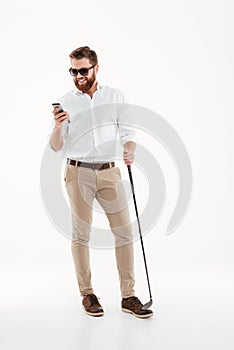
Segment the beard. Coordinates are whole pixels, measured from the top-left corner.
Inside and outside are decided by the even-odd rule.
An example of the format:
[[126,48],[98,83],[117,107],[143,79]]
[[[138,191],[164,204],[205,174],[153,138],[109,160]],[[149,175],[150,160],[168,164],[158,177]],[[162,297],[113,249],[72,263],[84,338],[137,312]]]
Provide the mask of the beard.
[[85,82],[81,84],[78,83],[78,79],[74,80],[74,82],[77,88],[84,93],[88,92],[93,85],[95,81],[96,77],[95,72],[93,72],[93,75],[88,79],[87,77],[83,77],[85,78]]

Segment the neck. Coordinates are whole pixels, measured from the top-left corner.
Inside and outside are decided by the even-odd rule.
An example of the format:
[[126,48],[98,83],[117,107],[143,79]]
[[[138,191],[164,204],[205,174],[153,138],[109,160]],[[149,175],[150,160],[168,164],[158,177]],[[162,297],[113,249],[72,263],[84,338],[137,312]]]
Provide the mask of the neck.
[[98,82],[96,81],[95,81],[89,91],[85,92],[91,97],[91,99],[94,93],[97,89]]

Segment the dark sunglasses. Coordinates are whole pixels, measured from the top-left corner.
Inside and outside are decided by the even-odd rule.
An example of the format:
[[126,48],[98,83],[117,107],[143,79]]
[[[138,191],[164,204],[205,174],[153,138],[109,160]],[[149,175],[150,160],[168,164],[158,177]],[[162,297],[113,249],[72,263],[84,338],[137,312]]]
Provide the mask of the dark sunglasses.
[[69,71],[72,76],[77,76],[79,72],[81,74],[79,75],[86,76],[87,76],[89,72],[89,70],[95,67],[96,65],[96,64],[88,68],[83,68],[79,69],[79,70],[74,68],[70,68]]

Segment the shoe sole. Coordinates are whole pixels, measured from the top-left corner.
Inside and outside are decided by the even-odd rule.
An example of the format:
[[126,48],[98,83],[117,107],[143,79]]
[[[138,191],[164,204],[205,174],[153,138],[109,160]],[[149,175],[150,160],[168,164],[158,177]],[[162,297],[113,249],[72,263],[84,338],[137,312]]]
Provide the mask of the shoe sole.
[[132,311],[128,309],[122,308],[122,311],[128,313],[132,314],[136,317],[141,318],[148,318],[153,316],[153,311],[151,314],[141,315],[136,314]]
[[89,316],[99,317],[104,315],[104,311],[102,312],[94,313],[86,311],[84,307],[83,308],[86,314],[91,315]]

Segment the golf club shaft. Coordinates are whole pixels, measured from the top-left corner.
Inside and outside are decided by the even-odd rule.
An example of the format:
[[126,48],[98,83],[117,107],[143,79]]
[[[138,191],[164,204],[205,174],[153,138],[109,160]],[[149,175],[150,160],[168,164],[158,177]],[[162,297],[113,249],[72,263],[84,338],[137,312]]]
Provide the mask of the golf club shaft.
[[147,266],[144,247],[143,241],[140,224],[139,218],[136,201],[134,187],[132,174],[131,170],[131,166],[127,164],[129,175],[132,191],[134,203],[137,219],[139,230],[140,238],[142,249],[144,261],[146,274],[147,278],[148,286],[149,290],[150,300],[152,300],[152,296],[151,291],[149,279]]

